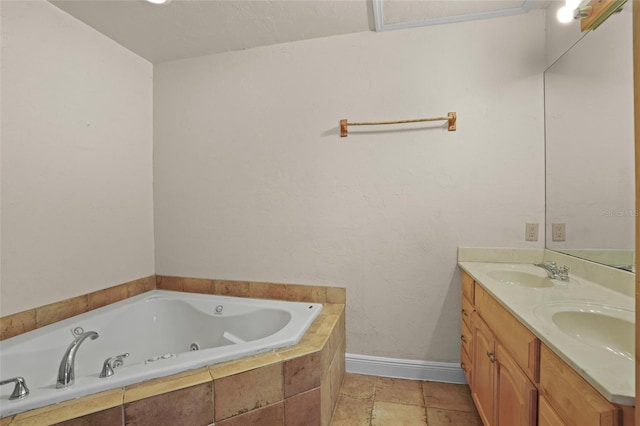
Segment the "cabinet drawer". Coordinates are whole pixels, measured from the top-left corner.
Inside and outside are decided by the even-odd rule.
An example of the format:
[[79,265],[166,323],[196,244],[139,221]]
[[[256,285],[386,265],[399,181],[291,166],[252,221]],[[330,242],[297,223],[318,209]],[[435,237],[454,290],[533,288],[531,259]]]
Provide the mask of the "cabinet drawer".
[[469,274],[462,270],[462,295],[468,299],[473,305],[474,302],[474,280]]
[[469,328],[471,327],[471,315],[474,311],[474,307],[473,306],[466,297],[462,297],[462,305],[461,303],[462,308],[461,312],[462,322],[464,324]]
[[540,395],[538,403],[538,426],[567,426],[551,406],[544,396]]
[[538,382],[540,341],[535,336],[488,293],[481,286],[476,283],[474,292],[475,296],[475,307],[477,311],[489,326],[497,338],[509,351],[514,360],[525,372],[530,379],[534,382]]
[[470,387],[472,384],[472,365],[470,357],[468,353],[466,353],[464,349],[461,349],[461,369],[462,369],[468,384],[469,384]]
[[588,426],[618,426],[620,421],[620,411],[603,397],[570,367],[546,346],[542,345],[541,351],[540,380],[540,389],[550,405],[563,419],[571,419],[571,425]]
[[462,350],[466,352],[468,356],[469,355],[471,354],[472,346],[471,347],[472,339],[472,334],[470,328],[466,325],[464,321],[461,324],[461,342]]

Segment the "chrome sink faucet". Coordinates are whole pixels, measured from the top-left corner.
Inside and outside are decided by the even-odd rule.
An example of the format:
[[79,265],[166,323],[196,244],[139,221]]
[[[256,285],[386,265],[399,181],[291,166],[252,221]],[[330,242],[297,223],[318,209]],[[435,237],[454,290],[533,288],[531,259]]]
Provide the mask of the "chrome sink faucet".
[[562,281],[569,281],[569,266],[562,266],[558,267],[556,262],[550,261],[539,263],[534,263],[534,266],[540,267],[546,270],[547,274],[548,274],[549,278],[556,279]]
[[56,385],[56,388],[65,388],[73,384],[75,379],[75,359],[77,351],[82,342],[87,338],[91,338],[92,341],[99,337],[98,333],[94,331],[88,331],[76,337],[66,350],[60,363]]

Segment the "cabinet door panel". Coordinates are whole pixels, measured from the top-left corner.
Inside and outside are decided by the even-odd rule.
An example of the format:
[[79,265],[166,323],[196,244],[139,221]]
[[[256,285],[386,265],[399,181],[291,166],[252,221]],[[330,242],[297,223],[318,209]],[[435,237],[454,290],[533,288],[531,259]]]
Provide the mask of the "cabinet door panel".
[[496,344],[496,357],[497,361],[496,366],[497,370],[495,396],[498,401],[495,416],[495,426],[535,426],[537,413],[537,391],[535,387],[528,378],[517,365],[501,344]]
[[495,398],[494,399],[495,379],[494,353],[494,346],[495,338],[486,324],[475,312],[472,316],[472,338],[474,343],[472,347],[472,375],[473,379],[472,388],[472,397],[485,426],[489,426],[493,424]]
[[567,426],[551,406],[544,396],[541,395],[539,398],[538,421],[538,426]]

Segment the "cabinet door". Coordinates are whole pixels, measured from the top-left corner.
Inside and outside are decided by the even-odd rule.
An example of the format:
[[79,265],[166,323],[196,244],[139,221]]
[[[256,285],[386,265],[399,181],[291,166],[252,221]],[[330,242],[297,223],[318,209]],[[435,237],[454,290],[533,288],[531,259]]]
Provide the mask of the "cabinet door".
[[528,378],[517,365],[501,344],[496,344],[496,374],[495,397],[497,402],[495,416],[495,426],[511,426],[515,425],[524,426],[535,426],[537,414],[537,390]]
[[495,400],[494,396],[495,382],[495,357],[494,353],[495,339],[485,322],[475,313],[471,316],[473,342],[472,349],[472,397],[485,426],[489,426],[493,424],[494,414],[494,406]]

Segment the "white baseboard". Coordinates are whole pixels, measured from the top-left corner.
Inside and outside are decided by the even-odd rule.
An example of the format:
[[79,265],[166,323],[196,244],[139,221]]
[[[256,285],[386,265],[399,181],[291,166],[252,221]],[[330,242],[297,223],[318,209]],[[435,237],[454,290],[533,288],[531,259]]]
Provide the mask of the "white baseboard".
[[440,382],[465,384],[466,380],[459,364],[454,363],[435,362],[379,357],[346,353],[345,357],[346,371],[350,373],[354,373],[387,377]]

